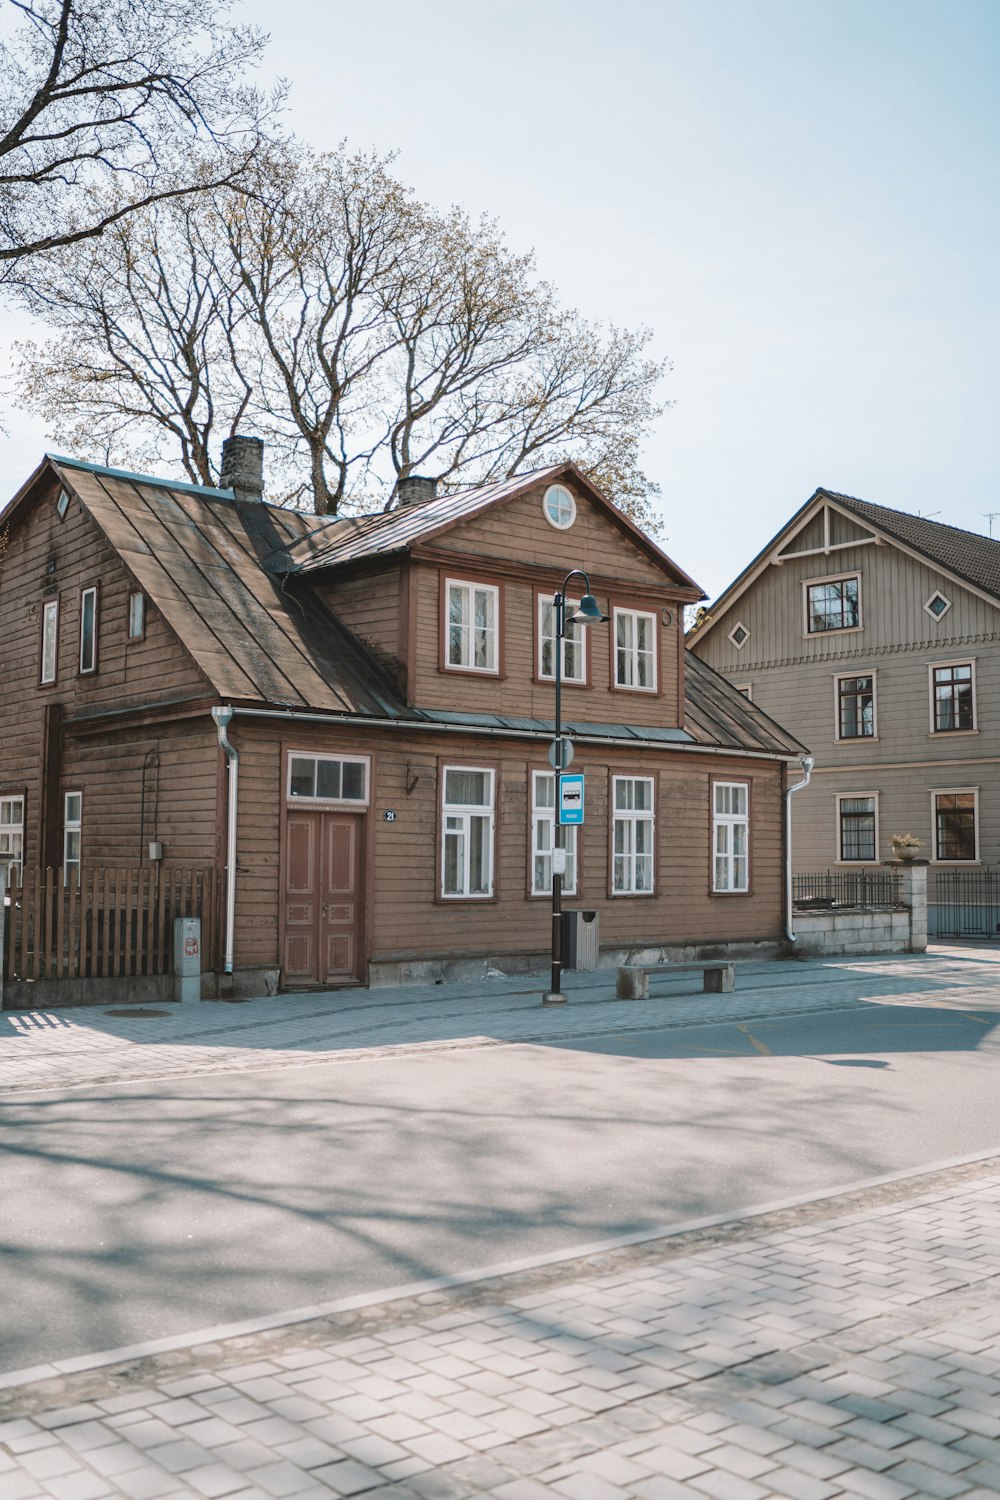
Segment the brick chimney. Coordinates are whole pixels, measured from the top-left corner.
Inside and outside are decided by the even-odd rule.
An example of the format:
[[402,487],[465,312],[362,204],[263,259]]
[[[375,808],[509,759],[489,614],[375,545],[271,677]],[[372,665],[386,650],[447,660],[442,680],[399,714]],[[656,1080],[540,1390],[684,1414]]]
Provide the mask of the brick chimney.
[[219,487],[233,490],[238,501],[263,501],[263,440],[252,436],[234,435],[223,441]]
[[437,482],[435,478],[411,474],[397,480],[395,491],[395,508],[403,508],[420,504],[435,499]]

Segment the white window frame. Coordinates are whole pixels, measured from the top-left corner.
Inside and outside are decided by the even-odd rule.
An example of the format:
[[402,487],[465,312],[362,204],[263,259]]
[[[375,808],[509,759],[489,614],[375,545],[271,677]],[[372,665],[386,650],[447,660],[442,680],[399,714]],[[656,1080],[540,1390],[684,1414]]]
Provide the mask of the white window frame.
[[[287,752],[285,792],[287,801],[290,805],[303,806],[331,806],[357,809],[367,807],[370,799],[370,776],[371,758],[365,755],[343,754],[334,755],[293,749]],[[315,794],[310,795],[292,794],[292,767],[295,760],[308,760],[314,763],[313,782],[314,788],[318,783],[318,763],[339,763],[342,768],[345,764],[358,765],[362,768],[364,787],[362,797],[356,798],[342,796],[330,797]],[[341,773],[341,785],[343,781],[343,769]]]
[[[8,885],[11,880],[11,871],[16,869],[16,880],[20,883],[23,866],[25,815],[25,798],[22,793],[0,795],[0,866],[6,866]],[[16,804],[19,808],[20,818],[15,822],[12,817],[4,820],[4,808],[13,809]],[[0,922],[4,919],[0,908]]]
[[[928,667],[929,716],[929,732],[933,737],[943,736],[950,737],[978,733],[977,684],[976,658],[967,656],[960,658],[929,662]],[[936,722],[935,671],[942,669],[968,666],[971,670],[972,724],[969,728],[959,729],[950,729],[938,728]]]
[[[453,763],[441,766],[441,786],[440,895],[442,900],[488,900],[493,898],[495,882],[495,834],[496,770],[491,767]],[[488,778],[489,804],[448,803],[447,799],[449,771],[480,774]],[[486,822],[486,843],[488,863],[487,890],[471,891],[472,822],[475,818]],[[460,840],[461,890],[446,891],[447,851],[448,839],[455,836]],[[459,826],[449,828],[449,822]]]
[[[931,863],[957,867],[966,867],[980,862],[980,807],[978,786],[959,786],[934,788],[930,789],[931,825]],[[937,798],[942,795],[973,795],[975,846],[974,858],[968,859],[954,859],[938,858]]]
[[[646,896],[656,894],[656,780],[653,776],[613,774],[610,803],[611,831],[611,892],[613,896]],[[650,809],[619,809],[617,805],[617,790],[619,783],[647,783],[650,788]],[[637,853],[636,825],[640,823],[649,825],[649,853]],[[649,861],[650,880],[648,887],[636,884],[637,862],[640,858]],[[623,849],[620,854],[617,848],[619,824],[623,831]],[[621,873],[623,878],[619,883],[619,860],[623,861]]]
[[[880,846],[879,792],[870,790],[861,790],[854,792],[846,792],[835,794],[837,863],[855,866],[878,863]],[[841,803],[845,801],[854,801],[863,799],[872,800],[874,815],[874,852],[872,858],[845,858],[843,851],[843,827],[841,809]]]
[[[924,604],[923,608],[934,621],[941,621],[952,607],[952,601],[945,596],[941,590],[935,589]],[[945,608],[938,613],[935,613],[931,606],[936,598],[940,598],[944,602]]]
[[733,683],[735,690],[749,701],[753,702],[752,691],[753,685],[751,681],[750,683]]
[[[861,574],[858,569],[802,580],[803,636],[811,639],[819,637],[840,636],[863,629],[863,597],[861,585]],[[827,584],[846,583],[853,579],[857,581],[858,589],[858,624],[853,626],[845,626],[822,630],[810,630],[809,589]]]
[[[750,632],[748,627],[741,620],[737,620],[727,637],[737,651],[741,651],[746,644],[750,637]],[[735,638],[738,631],[743,631],[743,637],[741,641]]]
[[[750,783],[746,781],[712,781],[713,840],[712,847],[713,893],[749,894],[750,854]],[[725,789],[738,789],[744,793],[745,811],[741,813],[719,812],[718,793]],[[744,851],[741,857],[736,851],[738,828],[743,828]],[[741,858],[744,866],[743,883],[737,883],[736,874],[737,863]],[[722,878],[720,882],[720,860],[722,864]]]
[[60,521],[64,520],[68,511],[70,500],[69,492],[64,488],[59,491],[56,503],[57,514]]
[[[543,497],[543,513],[548,523],[555,529],[561,531],[567,530],[574,524],[577,514],[577,507],[575,498],[566,486],[561,484],[552,484],[546,490]],[[551,514],[550,505],[555,505],[561,513],[565,510],[567,519],[558,519]],[[565,504],[567,499],[569,503],[567,508]]]
[[[612,617],[613,682],[616,690],[656,694],[658,690],[659,644],[658,617],[655,612],[626,607],[612,606]],[[623,681],[620,674],[618,635],[618,621],[627,618],[632,621],[632,645],[627,648],[631,674],[637,678],[640,658],[637,623],[641,618],[651,622],[652,640],[651,654],[652,660],[652,684],[644,685],[636,681],[631,682]]]
[[[877,673],[873,670],[859,670],[850,672],[835,673],[833,677],[834,711],[834,738],[836,742],[848,744],[859,743],[870,743],[878,738],[877,689]],[[840,682],[867,676],[872,679],[872,735],[845,736],[841,734],[841,724],[840,709],[841,705]]]
[[[75,869],[77,876],[77,886],[79,886],[82,870],[82,791],[69,791],[64,794],[63,805],[63,882],[66,887],[70,884],[70,872]],[[70,818],[70,799],[78,799],[79,806],[76,818]],[[74,834],[77,841],[77,852],[75,856],[70,856],[70,840]]]
[[[539,681],[555,681],[555,604],[552,596],[539,593],[537,612],[537,670]],[[587,685],[587,642],[588,630],[581,623],[572,623],[566,620],[562,645],[562,659],[561,680],[563,684],[576,685]],[[579,670],[574,676],[567,673],[567,648],[571,645],[576,645]],[[545,672],[543,664],[545,642],[552,642],[553,671]],[[566,599],[564,609],[567,617],[579,608],[579,601]],[[546,630],[544,617],[546,609],[551,613],[551,630]]]
[[[552,888],[551,854],[554,847],[556,782],[556,772],[533,770],[531,774],[532,809],[531,838],[531,895],[536,896],[550,896]],[[563,877],[562,890],[565,895],[576,895],[578,881],[577,846],[577,826],[568,825],[563,828],[563,844],[567,857],[567,868]],[[553,802],[551,806],[542,806],[539,801],[539,786],[542,781],[551,783]],[[539,860],[548,871],[540,882],[537,875]]]
[[133,641],[143,639],[145,628],[146,599],[143,590],[134,590],[129,594],[128,603],[128,632],[127,639]]
[[[79,670],[81,675],[90,675],[96,672],[98,661],[98,590],[96,586],[90,586],[81,590],[80,601],[80,633]],[[86,623],[89,600],[92,613],[91,650],[89,661],[85,655],[86,637]]]
[[[59,597],[54,598],[45,600],[42,605],[41,655],[39,680],[41,685],[53,685],[58,678],[59,610]],[[47,672],[46,665],[51,655],[51,671]]]
[[[500,645],[500,591],[499,586],[456,578],[445,578],[445,591],[443,661],[446,670],[476,673],[480,675],[499,675]],[[492,647],[489,663],[483,667],[474,664],[475,648],[475,600],[478,593],[487,594],[492,600]],[[459,627],[462,633],[462,661],[456,662],[451,661],[451,607],[453,590],[461,593],[465,600],[463,607],[463,622]]]

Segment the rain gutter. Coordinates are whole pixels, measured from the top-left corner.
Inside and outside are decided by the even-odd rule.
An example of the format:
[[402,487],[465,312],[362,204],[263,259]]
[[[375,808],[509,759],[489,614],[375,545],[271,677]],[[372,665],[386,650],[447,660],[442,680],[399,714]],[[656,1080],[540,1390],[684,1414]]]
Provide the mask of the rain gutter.
[[217,729],[219,744],[227,757],[228,774],[226,881],[224,936],[224,973],[233,974],[234,952],[237,836],[238,788],[239,759],[237,751],[228,738],[228,728],[235,711],[230,705],[212,707],[211,713]]
[[786,923],[786,938],[792,944],[798,940],[792,928],[792,825],[791,798],[792,794],[806,788],[809,784],[814,764],[814,757],[806,755],[801,758],[803,779],[787,788],[785,799]]

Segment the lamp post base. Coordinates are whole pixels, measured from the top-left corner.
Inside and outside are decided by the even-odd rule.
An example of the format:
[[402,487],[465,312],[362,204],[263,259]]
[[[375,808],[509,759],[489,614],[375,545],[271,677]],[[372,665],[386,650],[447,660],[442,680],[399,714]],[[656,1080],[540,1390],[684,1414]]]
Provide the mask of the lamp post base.
[[564,993],[558,992],[550,991],[543,994],[542,1001],[542,1006],[556,1005],[560,1005],[568,1003],[568,998]]

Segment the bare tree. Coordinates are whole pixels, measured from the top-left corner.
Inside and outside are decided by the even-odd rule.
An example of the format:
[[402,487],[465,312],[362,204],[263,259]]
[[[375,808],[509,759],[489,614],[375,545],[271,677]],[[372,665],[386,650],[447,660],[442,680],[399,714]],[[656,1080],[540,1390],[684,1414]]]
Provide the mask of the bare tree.
[[244,81],[266,42],[260,31],[227,23],[225,0],[4,0],[8,38],[0,37],[0,273],[8,278],[26,257],[98,235],[141,207],[238,179],[256,149],[257,133],[269,104]]
[[289,143],[263,151],[236,193],[225,188],[144,209],[98,240],[41,255],[21,298],[58,333],[48,345],[22,347],[23,398],[83,453],[132,462],[173,449],[189,477],[210,483],[218,442],[242,418],[269,441],[269,484],[325,513],[392,504],[398,480],[418,470],[457,486],[510,476],[571,457],[641,524],[655,527],[651,486],[639,464],[639,447],[660,409],[654,392],[666,366],[647,357],[648,331],[602,330],[560,307],[552,288],[536,278],[532,257],[513,253],[490,221],[473,222],[457,209],[442,215],[415,201],[393,172],[391,160],[342,150],[320,157]]
[[187,479],[207,485],[214,483],[220,438],[234,431],[248,404],[252,388],[242,373],[236,341],[241,317],[220,267],[215,217],[204,194],[187,195],[161,201],[113,222],[100,239],[85,239],[34,259],[31,278],[19,291],[21,302],[56,332],[50,341],[18,345],[23,402],[44,417],[55,440],[72,452],[142,468],[177,453]]

